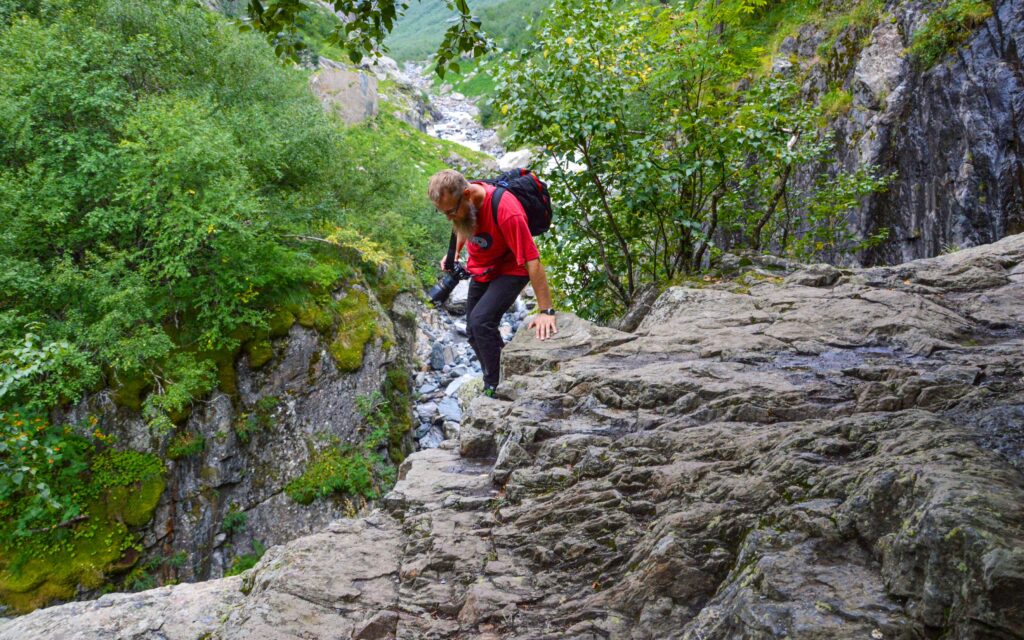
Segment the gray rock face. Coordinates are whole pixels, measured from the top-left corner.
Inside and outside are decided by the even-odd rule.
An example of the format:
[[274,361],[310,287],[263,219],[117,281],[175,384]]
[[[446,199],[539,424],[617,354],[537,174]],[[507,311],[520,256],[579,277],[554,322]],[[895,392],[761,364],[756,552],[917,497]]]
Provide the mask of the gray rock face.
[[916,0],[889,2],[871,31],[852,27],[841,33],[823,60],[816,50],[824,34],[809,26],[783,50],[783,58],[796,55],[807,72],[804,90],[811,98],[838,86],[852,93],[852,108],[831,123],[837,144],[835,168],[851,169],[866,164],[876,165],[880,174],[898,174],[888,192],[871,197],[855,216],[852,225],[866,235],[889,228],[889,240],[859,257],[862,264],[891,264],[940,254],[945,250],[975,246],[1024,231],[1024,77],[1024,1],[1002,0],[993,3],[994,13],[955,53],[926,70],[907,57],[913,34],[934,14],[935,4]]
[[[236,556],[249,553],[255,540],[269,548],[319,530],[345,514],[345,504],[321,500],[300,506],[283,492],[287,483],[302,474],[314,453],[335,441],[358,441],[362,422],[356,403],[357,397],[381,389],[387,367],[407,368],[411,355],[414,328],[397,315],[393,327],[397,340],[394,348],[384,351],[379,340],[366,346],[362,368],[353,373],[339,372],[327,350],[327,342],[313,330],[294,324],[287,337],[273,340],[274,359],[255,371],[244,354],[236,363],[238,393],[235,399],[219,392],[197,406],[185,425],[188,430],[202,436],[206,444],[201,452],[175,461],[168,460],[169,480],[152,519],[142,534],[146,554],[167,557],[184,551],[186,559],[172,577],[180,581],[203,580],[222,576]],[[98,414],[119,440],[139,449],[164,452],[167,438],[157,438],[135,413],[103,401],[102,395],[83,401],[71,417]],[[229,534],[222,531],[223,518],[233,511],[245,514],[245,524]],[[409,294],[401,294],[395,303],[396,311],[414,302]]]
[[826,272],[815,266],[748,286],[726,282],[700,289],[672,288],[659,297],[634,333],[617,332],[562,314],[559,334],[543,344],[522,331],[504,351],[507,378],[500,398],[475,398],[459,432],[463,457],[454,441],[409,456],[379,514],[333,524],[325,532],[273,549],[244,576],[56,607],[0,624],[0,638],[402,638],[831,639],[1024,638],[1024,234],[991,245],[893,267]]
[[356,124],[377,115],[378,108],[377,78],[350,69],[326,59],[321,59],[321,68],[310,78],[310,86],[313,92],[320,100],[326,110],[336,115],[348,124]]

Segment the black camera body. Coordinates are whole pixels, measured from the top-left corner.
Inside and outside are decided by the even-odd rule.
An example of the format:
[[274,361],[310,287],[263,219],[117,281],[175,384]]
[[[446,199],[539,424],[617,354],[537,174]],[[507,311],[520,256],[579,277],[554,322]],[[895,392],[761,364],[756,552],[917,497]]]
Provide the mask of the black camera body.
[[471,275],[460,262],[456,262],[452,270],[445,273],[441,278],[437,284],[430,288],[427,295],[435,306],[439,306],[447,300],[460,281],[471,277]]

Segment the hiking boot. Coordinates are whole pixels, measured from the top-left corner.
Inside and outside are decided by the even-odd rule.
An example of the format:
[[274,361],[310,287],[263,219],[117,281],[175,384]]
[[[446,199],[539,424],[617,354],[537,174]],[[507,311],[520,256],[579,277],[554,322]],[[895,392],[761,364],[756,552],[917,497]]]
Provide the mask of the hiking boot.
[[492,385],[485,384],[483,388],[482,395],[492,398],[494,398],[496,393],[496,387]]

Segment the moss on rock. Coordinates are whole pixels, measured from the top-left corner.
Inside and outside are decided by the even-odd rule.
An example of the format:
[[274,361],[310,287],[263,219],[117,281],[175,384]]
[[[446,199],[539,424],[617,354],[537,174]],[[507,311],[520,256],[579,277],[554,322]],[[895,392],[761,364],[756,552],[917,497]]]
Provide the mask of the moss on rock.
[[345,371],[355,371],[361,368],[365,344],[378,333],[377,312],[372,308],[367,294],[356,289],[352,289],[342,298],[333,304],[333,309],[338,318],[337,330],[328,350],[340,370]]
[[59,600],[72,600],[80,587],[88,589],[99,588],[105,581],[108,573],[131,565],[138,554],[133,548],[137,543],[129,528],[142,526],[150,520],[165,487],[162,464],[156,456],[132,451],[102,453],[94,459],[92,481],[89,486],[96,496],[88,502],[84,514],[85,520],[69,528],[64,538],[44,543],[38,538],[29,538],[15,548],[10,546],[0,547],[0,600],[16,612],[25,613]]

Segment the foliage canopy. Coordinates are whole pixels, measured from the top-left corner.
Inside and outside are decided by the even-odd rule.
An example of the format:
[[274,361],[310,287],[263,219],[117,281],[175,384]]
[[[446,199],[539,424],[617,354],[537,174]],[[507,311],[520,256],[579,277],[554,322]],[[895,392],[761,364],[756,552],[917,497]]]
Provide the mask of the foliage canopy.
[[822,175],[811,185],[796,185],[792,179],[794,166],[814,167],[832,147],[829,138],[818,131],[819,110],[802,100],[794,83],[776,77],[756,78],[751,72],[759,63],[749,18],[766,6],[765,0],[699,1],[667,6],[630,3],[615,7],[596,0],[557,0],[535,43],[502,68],[495,101],[511,126],[511,144],[543,147],[553,163],[552,190],[561,206],[556,230],[545,245],[555,283],[577,312],[604,320],[627,308],[645,286],[661,284],[698,269],[720,250],[773,248],[801,259],[842,255],[879,239],[860,239],[846,229],[845,215],[860,198],[885,187],[886,181],[864,170],[840,177]]

